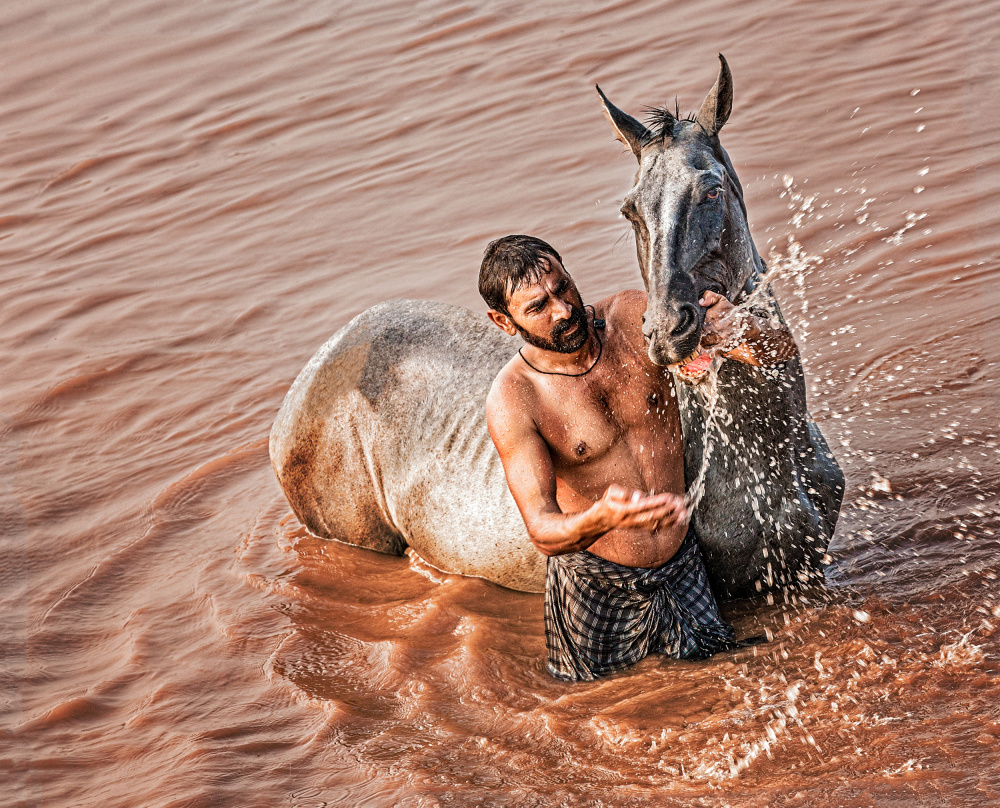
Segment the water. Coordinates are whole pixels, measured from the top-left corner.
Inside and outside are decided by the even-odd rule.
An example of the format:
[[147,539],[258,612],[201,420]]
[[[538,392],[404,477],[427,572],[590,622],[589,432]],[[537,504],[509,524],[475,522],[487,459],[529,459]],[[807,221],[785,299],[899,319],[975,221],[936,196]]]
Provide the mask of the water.
[[[995,3],[874,4],[584,3],[411,4],[46,2],[17,0],[0,10],[3,67],[0,240],[3,271],[0,627],[0,802],[20,806],[470,805],[994,806],[1000,798],[1000,648],[997,275],[1000,151],[993,120],[1000,96]],[[428,297],[482,310],[474,278],[484,244],[504,232],[534,232],[558,247],[587,301],[640,284],[631,240],[617,210],[635,167],[604,121],[592,84],[632,114],[678,96],[682,111],[697,108],[714,79],[720,50],[733,68],[737,96],[722,138],[742,178],[756,245],[777,273],[776,292],[801,344],[813,411],[846,472],[849,486],[823,590],[727,606],[740,634],[770,632],[771,644],[697,664],[645,660],[632,673],[596,683],[562,685],[543,672],[542,599],[308,536],[290,513],[265,456],[268,428],[291,381],[319,345],[363,308],[390,297]]]

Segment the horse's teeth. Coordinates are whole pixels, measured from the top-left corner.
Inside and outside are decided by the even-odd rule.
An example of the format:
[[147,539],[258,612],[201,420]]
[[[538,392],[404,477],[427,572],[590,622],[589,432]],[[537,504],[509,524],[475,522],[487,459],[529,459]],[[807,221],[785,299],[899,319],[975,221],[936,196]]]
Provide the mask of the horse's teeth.
[[700,352],[696,348],[691,354],[681,359],[675,363],[672,367],[682,367],[698,358]]

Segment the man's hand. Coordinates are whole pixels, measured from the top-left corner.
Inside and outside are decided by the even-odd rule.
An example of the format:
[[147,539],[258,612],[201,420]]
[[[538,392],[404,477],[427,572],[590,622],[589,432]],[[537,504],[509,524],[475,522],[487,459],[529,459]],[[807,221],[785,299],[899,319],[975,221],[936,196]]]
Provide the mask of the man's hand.
[[756,366],[772,365],[789,359],[797,354],[798,350],[790,331],[781,323],[775,325],[754,315],[750,312],[736,307],[725,297],[707,289],[698,303],[706,309],[700,346],[714,349],[725,357]]
[[592,535],[601,535],[615,528],[626,528],[641,527],[652,529],[686,523],[690,517],[682,497],[671,493],[647,495],[639,491],[632,491],[613,484],[605,492],[601,499],[596,502],[583,514],[584,530]]
[[700,305],[706,309],[701,341],[701,346],[716,348],[723,350],[732,349],[743,340],[743,333],[748,327],[747,319],[726,297],[706,289],[699,301]]

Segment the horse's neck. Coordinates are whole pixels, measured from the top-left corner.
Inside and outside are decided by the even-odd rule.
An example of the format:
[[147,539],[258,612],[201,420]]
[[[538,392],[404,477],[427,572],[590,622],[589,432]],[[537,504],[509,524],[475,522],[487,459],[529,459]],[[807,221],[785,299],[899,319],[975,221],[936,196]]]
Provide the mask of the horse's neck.
[[750,242],[752,249],[752,255],[753,267],[749,276],[746,282],[734,301],[735,305],[740,305],[750,298],[764,279],[767,272],[767,265],[760,256],[751,237]]
[[[806,414],[804,407],[804,390],[800,391],[801,369],[796,359],[792,359],[783,367],[759,368],[741,363],[735,360],[725,360],[714,386],[689,387],[681,382],[677,385],[682,408],[688,408],[684,420],[701,434],[689,436],[697,441],[706,439],[703,431],[710,420],[715,425],[713,429],[724,429],[728,435],[740,434],[748,439],[775,435],[775,431],[791,431]],[[750,404],[759,417],[740,417]]]

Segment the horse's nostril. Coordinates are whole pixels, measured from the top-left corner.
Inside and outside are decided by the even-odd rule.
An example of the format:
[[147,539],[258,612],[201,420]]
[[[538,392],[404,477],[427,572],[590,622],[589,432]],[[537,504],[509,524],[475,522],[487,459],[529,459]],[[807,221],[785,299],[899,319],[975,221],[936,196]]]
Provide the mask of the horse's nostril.
[[678,324],[672,331],[672,336],[679,336],[687,333],[690,329],[694,321],[695,315],[693,308],[690,304],[686,304],[681,307],[679,312],[680,318]]

